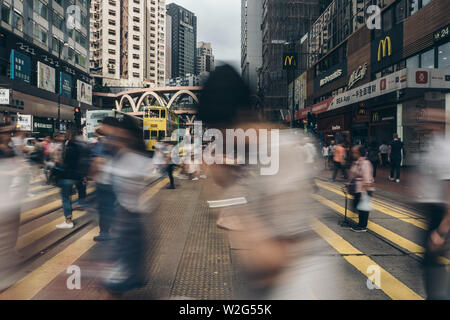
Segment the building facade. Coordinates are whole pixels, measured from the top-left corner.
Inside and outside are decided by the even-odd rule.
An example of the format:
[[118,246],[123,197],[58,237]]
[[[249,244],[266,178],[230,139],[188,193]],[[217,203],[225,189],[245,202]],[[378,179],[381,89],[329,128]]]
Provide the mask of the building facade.
[[70,1],[66,0],[36,0],[30,1],[2,0],[1,4],[0,37],[0,89],[9,95],[9,99],[3,100],[0,106],[0,123],[7,123],[17,121],[17,114],[32,116],[37,128],[43,128],[50,131],[55,129],[54,123],[58,118],[58,109],[64,127],[65,121],[74,120],[74,107],[79,107],[83,110],[92,107],[92,94],[91,79],[89,75],[89,12],[90,1],[85,0]]
[[171,69],[172,73],[170,78],[182,77],[188,74],[195,74],[196,72],[197,53],[196,49],[197,39],[197,18],[194,13],[174,3],[172,3],[167,5],[167,15],[171,16],[172,24],[172,40],[171,46],[172,48],[171,55],[172,65]]
[[215,67],[215,59],[213,53],[212,46],[211,48],[211,43],[203,42],[199,42],[197,45],[197,57],[196,74],[198,75],[205,72],[210,72],[214,71]]
[[257,0],[241,0],[241,70],[243,79],[244,79],[253,93],[257,93],[258,83],[258,75],[259,71],[262,66],[262,32],[261,28],[263,8],[263,1]]
[[111,0],[93,0],[91,8],[91,49],[92,53],[90,61],[91,73],[96,79],[97,85],[111,87],[123,87],[127,88],[140,87],[153,87],[164,84],[165,80],[165,0],[137,1],[125,0],[121,1]]
[[[262,5],[262,65],[260,79],[261,77],[259,92],[263,101],[264,111],[266,118],[277,121],[280,117],[280,110],[286,110],[288,107],[288,92],[287,88],[288,80],[288,74],[283,68],[283,54],[286,52],[293,52],[297,41],[303,37],[308,31],[310,26],[318,17],[322,1],[318,0],[299,1],[297,0],[263,0]],[[305,59],[304,55],[298,59]]]
[[[413,165],[417,163],[430,138],[430,133],[422,125],[435,110],[450,111],[450,27],[448,18],[450,11],[447,0],[418,1],[396,0],[383,3],[381,10],[381,29],[370,29],[364,24],[318,59],[307,71],[307,98],[306,108],[295,113],[296,124],[300,126],[310,110],[318,115],[317,130],[324,142],[334,139],[343,139],[349,144],[367,144],[374,141],[379,144],[391,141],[393,133],[397,133],[404,142],[407,155],[403,165]],[[447,119],[442,124],[442,133],[450,133]]]

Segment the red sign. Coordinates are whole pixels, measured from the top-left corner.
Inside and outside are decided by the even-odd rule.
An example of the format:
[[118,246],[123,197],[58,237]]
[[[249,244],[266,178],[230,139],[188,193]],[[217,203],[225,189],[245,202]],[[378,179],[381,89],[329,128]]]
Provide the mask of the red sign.
[[387,79],[385,78],[383,79],[381,79],[380,82],[380,91],[386,90],[387,85],[387,81],[386,83]]
[[419,84],[427,84],[428,82],[428,72],[426,71],[417,71],[416,74],[416,83]]

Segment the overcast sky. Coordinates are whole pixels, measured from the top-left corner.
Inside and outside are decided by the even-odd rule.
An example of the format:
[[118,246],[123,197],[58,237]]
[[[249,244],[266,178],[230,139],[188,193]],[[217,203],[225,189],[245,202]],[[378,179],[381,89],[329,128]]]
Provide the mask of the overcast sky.
[[232,64],[239,72],[240,68],[240,13],[240,0],[168,0],[166,4],[175,3],[193,12],[197,17],[197,41],[211,42],[216,63],[220,60]]

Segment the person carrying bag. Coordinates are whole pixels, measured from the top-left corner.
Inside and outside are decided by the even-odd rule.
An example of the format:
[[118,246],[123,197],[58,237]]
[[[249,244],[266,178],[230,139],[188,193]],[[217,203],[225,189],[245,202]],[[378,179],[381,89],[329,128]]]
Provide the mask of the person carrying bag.
[[373,190],[373,167],[369,160],[367,160],[365,156],[364,147],[359,145],[352,148],[352,157],[357,160],[353,164],[350,170],[350,183],[348,187],[349,191],[354,197],[353,207],[355,212],[357,212],[359,216],[359,222],[357,226],[352,228],[352,231],[357,232],[366,232],[367,228],[369,213],[372,209],[371,202],[371,198]]

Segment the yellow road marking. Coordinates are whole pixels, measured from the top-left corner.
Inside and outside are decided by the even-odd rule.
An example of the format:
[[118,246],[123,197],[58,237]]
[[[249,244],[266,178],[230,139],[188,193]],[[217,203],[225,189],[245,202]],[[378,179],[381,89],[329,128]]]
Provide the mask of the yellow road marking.
[[[60,217],[34,230],[19,237],[16,247],[17,251],[18,250],[22,249],[38,240],[39,239],[56,230],[56,225],[65,222],[65,217]],[[73,215],[74,224],[76,220],[81,218],[88,213],[85,211],[78,212],[74,210]]]
[[[367,228],[371,230],[386,239],[402,248],[422,258],[425,251],[423,247],[393,232],[373,222],[369,221]],[[346,214],[345,213],[345,208],[319,195],[314,194],[313,197],[320,202],[329,207],[342,215]],[[347,217],[355,222],[358,222],[357,217],[359,216],[350,210],[347,210]],[[440,257],[440,262],[444,264],[450,264],[450,260],[444,257]]]
[[38,200],[52,195],[58,194],[60,192],[59,188],[55,188],[55,189],[42,194],[37,195],[27,199],[22,202],[25,203],[30,203],[30,202]]
[[[340,236],[330,229],[319,220],[315,220],[313,226],[314,230],[338,252],[343,255],[343,258],[351,264],[365,276],[368,276],[367,271],[370,266],[378,266],[380,273],[380,289],[393,300],[422,300],[424,299],[380,266],[374,261],[354,247]],[[359,255],[352,255],[348,256],[348,254],[361,254]]]
[[[24,212],[21,215],[21,221],[22,223],[26,221],[32,220],[33,218],[38,217],[43,214],[47,212],[53,211],[61,207],[63,202],[59,199],[46,204],[47,205],[40,206]],[[87,188],[86,195],[89,195],[94,192],[95,188],[96,187]],[[72,201],[74,201],[79,198],[77,194],[72,197]]]
[[[380,205],[377,201],[372,201],[372,205],[374,209],[383,213],[389,215],[402,221],[415,226],[424,230],[427,230],[427,224],[420,220],[418,220],[410,214],[406,213],[398,213],[385,207],[384,205]],[[315,183],[320,187],[345,197],[344,193],[336,188],[327,185],[320,182]],[[348,199],[354,199],[350,196],[347,196]],[[404,218],[406,214],[407,218]]]
[[95,244],[93,237],[98,234],[100,228],[94,228],[82,237],[52,258],[26,276],[7,290],[0,294],[0,300],[30,300],[62,272],[66,270],[68,266],[72,265],[77,260]]
[[29,188],[29,193],[39,192],[40,191],[46,189],[52,189],[56,186],[48,185],[40,185],[42,186],[37,186],[30,189]]

